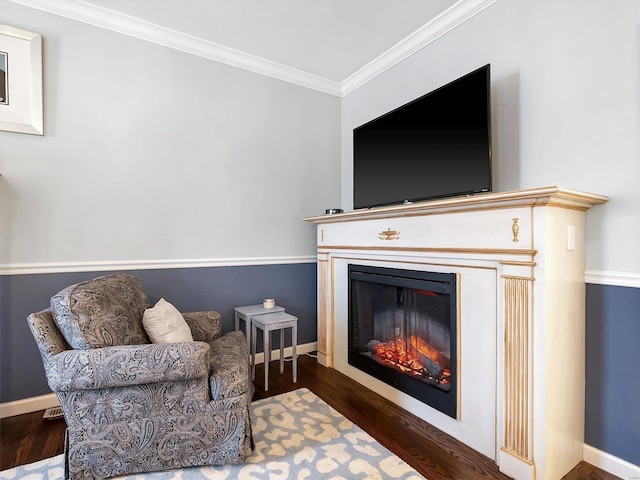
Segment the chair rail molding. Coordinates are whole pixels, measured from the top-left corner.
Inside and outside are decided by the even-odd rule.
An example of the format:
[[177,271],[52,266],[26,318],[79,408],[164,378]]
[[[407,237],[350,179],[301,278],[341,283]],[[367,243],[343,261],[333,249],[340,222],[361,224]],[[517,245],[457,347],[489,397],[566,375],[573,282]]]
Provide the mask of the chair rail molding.
[[316,263],[316,255],[303,256],[259,257],[218,258],[206,259],[182,259],[148,260],[98,261],[74,262],[28,263],[20,263],[0,264],[0,275],[40,274],[47,273],[94,272],[106,271],[139,270],[213,267],[240,266],[274,265],[308,263]]
[[585,275],[586,283],[594,284],[640,288],[640,273],[608,271],[587,270]]

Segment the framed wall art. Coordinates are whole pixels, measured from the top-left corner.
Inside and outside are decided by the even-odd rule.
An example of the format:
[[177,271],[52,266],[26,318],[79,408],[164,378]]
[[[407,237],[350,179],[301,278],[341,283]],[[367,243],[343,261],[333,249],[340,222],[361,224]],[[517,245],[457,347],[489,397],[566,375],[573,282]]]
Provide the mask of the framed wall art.
[[43,105],[42,82],[42,35],[4,25],[0,25],[0,130],[13,132],[43,135]]

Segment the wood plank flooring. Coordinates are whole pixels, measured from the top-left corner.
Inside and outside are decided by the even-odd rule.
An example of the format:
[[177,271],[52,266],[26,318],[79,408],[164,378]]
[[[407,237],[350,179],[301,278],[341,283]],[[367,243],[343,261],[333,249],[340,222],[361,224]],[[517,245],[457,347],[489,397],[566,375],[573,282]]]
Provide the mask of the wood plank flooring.
[[[279,361],[271,361],[269,373],[270,384],[268,391],[264,391],[264,370],[262,364],[256,367],[255,400],[306,387],[371,435],[383,445],[404,460],[429,480],[506,480],[510,478],[499,472],[494,462],[373,392],[335,370],[323,367],[312,358],[303,354],[298,360],[298,383],[292,383],[291,363],[287,361],[284,375],[279,374]],[[7,418],[0,420],[0,470],[29,463],[63,453],[65,424],[63,419],[43,420],[41,411]],[[562,480],[618,480],[618,478],[582,461]]]

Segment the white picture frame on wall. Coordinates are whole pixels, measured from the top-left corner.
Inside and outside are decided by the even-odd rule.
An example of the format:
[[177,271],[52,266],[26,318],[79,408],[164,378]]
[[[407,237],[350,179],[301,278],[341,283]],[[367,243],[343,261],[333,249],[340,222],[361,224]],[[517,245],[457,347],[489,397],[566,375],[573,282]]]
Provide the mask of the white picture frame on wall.
[[4,74],[4,88],[0,94],[4,99],[0,104],[0,130],[4,131],[39,135],[43,135],[42,50],[42,36],[39,34],[0,24],[0,50],[3,54]]

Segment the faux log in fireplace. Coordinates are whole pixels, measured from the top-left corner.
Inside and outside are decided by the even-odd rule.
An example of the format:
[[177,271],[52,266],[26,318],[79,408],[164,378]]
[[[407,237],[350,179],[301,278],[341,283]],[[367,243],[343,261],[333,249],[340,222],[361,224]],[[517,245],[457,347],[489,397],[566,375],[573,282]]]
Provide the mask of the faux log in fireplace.
[[353,366],[404,392],[454,418],[457,414],[456,287],[456,275],[452,273],[427,272],[359,265],[349,265],[349,277],[348,362]]

